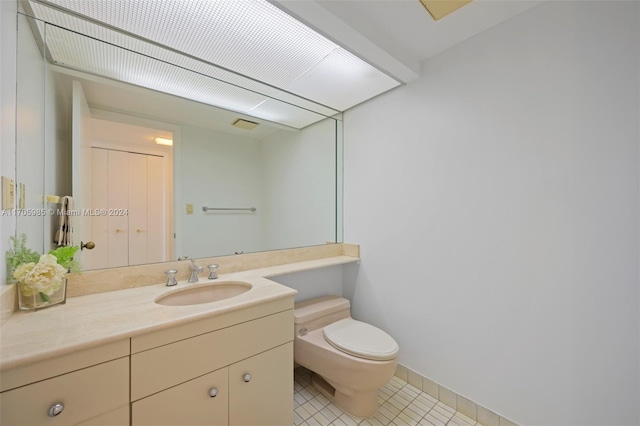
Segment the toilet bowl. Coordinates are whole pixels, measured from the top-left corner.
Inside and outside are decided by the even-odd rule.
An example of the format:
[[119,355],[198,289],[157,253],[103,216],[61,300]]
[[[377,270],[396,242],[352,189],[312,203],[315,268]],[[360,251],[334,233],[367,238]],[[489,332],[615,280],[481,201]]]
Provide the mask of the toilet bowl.
[[377,390],[384,385],[394,376],[399,348],[394,339],[383,331],[369,324],[351,318],[349,300],[336,296],[327,296],[300,302],[295,305],[294,318],[295,325],[294,358],[296,363],[312,371],[312,385],[326,397],[348,413],[358,417],[370,417],[375,415],[378,409]]

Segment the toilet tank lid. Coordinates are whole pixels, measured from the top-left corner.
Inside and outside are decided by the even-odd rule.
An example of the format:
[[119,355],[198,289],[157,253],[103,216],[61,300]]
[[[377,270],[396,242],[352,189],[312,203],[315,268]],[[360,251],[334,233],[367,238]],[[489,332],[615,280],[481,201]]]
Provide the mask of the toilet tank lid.
[[294,315],[294,321],[296,324],[305,323],[330,314],[346,309],[350,309],[350,304],[349,300],[338,296],[325,296],[316,298],[297,303],[295,304]]

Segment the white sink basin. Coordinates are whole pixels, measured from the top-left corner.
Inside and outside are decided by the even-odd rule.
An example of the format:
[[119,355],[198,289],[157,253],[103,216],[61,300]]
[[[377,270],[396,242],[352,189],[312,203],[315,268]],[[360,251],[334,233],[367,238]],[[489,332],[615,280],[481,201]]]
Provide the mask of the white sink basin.
[[227,281],[201,285],[196,285],[161,296],[154,303],[167,306],[184,306],[201,304],[228,299],[246,292],[252,288],[251,284],[243,282],[233,281]]

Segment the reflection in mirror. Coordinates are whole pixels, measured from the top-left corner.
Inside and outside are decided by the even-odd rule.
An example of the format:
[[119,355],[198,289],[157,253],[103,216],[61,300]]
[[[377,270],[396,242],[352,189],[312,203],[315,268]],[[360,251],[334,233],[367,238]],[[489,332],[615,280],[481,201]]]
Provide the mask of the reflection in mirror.
[[[29,43],[29,35],[30,31],[26,19],[18,19],[17,74],[29,77],[24,79],[19,79],[16,89],[17,102],[16,121],[16,162],[17,166],[16,181],[16,206],[29,211],[42,208],[42,200],[38,198],[38,194],[42,194],[44,190],[44,111],[42,103],[42,95],[44,91],[44,66],[37,46],[33,42]],[[27,235],[29,246],[39,251],[44,247],[44,238],[43,215],[33,215],[29,216],[25,214],[17,217],[16,224],[16,231],[18,235],[23,233]]]
[[[272,119],[281,113],[282,124],[148,89],[75,69],[47,63],[42,66],[44,76],[37,77],[48,89],[43,102],[36,96],[34,102],[46,105],[41,118],[45,124],[35,128],[53,129],[51,139],[40,137],[44,149],[35,149],[46,166],[37,168],[39,176],[53,177],[40,194],[74,195],[74,242],[95,241],[96,249],[81,252],[84,269],[131,265],[171,260],[183,256],[202,257],[340,242],[338,177],[341,126],[338,120],[264,96],[259,105]],[[40,35],[47,47],[52,46],[47,37],[60,41],[62,29],[39,23],[39,31],[20,33],[21,44],[37,52],[37,40]],[[58,218],[46,216],[40,234],[45,250],[49,248]],[[232,126],[239,118],[259,124],[251,130]],[[172,147],[158,145],[153,141],[158,136],[174,141]],[[19,162],[19,169],[28,171],[23,162]],[[90,38],[85,44],[101,43]],[[154,59],[140,56],[143,63]],[[195,73],[181,68],[180,73]],[[68,151],[74,151],[70,162]],[[204,207],[219,209],[203,211]]]

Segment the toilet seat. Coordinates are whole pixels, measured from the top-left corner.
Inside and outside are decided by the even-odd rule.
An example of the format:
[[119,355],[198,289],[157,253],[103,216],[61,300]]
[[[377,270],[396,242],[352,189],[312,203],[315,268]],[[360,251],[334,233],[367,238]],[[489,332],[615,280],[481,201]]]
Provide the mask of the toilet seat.
[[383,361],[390,360],[396,357],[399,347],[395,340],[385,332],[367,323],[355,320],[351,318],[346,318],[325,326],[323,330],[323,334],[326,341],[337,349],[354,356],[366,359]]

